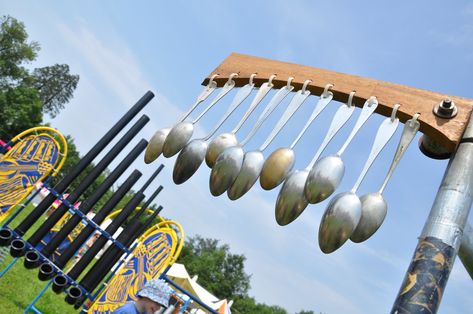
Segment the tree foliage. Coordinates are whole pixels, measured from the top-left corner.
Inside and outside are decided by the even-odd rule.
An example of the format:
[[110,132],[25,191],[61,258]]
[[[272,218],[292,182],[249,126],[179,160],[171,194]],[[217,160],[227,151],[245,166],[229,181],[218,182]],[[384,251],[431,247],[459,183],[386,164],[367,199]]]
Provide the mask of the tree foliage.
[[[244,269],[245,255],[240,255],[232,254],[228,245],[219,243],[220,240],[204,238],[197,235],[186,240],[184,247],[177,262],[184,264],[191,275],[198,275],[198,282],[204,287],[217,297],[221,299],[225,298],[235,300],[232,309],[232,313],[239,314],[288,314],[285,309],[276,305],[267,305],[263,303],[259,303],[252,297],[247,294],[250,287],[250,280],[251,276],[245,273]],[[314,314],[314,311],[302,311],[298,314]]]
[[229,246],[225,244],[219,244],[219,240],[203,238],[199,236],[196,236],[187,240],[179,258],[179,262],[184,264],[190,273],[199,275],[199,281],[203,286],[216,296],[220,298],[234,298],[246,296],[250,286],[250,276],[245,273],[244,266],[245,256],[230,253]]
[[17,134],[29,128],[35,127],[42,123],[44,114],[48,114],[52,117],[56,116],[64,106],[72,97],[79,80],[79,76],[70,74],[69,66],[65,64],[58,64],[30,70],[25,65],[34,61],[40,49],[38,42],[28,40],[28,35],[23,23],[10,16],[1,16],[0,21],[0,116],[2,120],[0,127],[0,138],[8,140]]

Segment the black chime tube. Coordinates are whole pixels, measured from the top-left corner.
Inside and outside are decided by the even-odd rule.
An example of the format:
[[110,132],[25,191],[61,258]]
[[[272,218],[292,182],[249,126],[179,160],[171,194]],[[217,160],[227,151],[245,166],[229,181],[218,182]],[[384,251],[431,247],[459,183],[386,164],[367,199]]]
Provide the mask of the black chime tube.
[[[129,109],[111,129],[92,147],[87,154],[83,156],[80,160],[60,182],[54,186],[54,190],[61,195],[71,183],[92,161],[117,135],[150,101],[155,95],[149,90],[145,95],[141,97],[135,105]],[[36,207],[15,229],[15,231],[19,236],[23,236],[40,217],[52,204],[56,198],[51,192]]]
[[[140,130],[145,126],[149,119],[146,115],[143,115],[130,129],[114,146],[105,156],[90,172],[82,181],[76,189],[70,193],[67,199],[72,205],[90,185],[106,168]],[[36,246],[40,241],[54,226],[68,210],[68,206],[64,203],[59,206],[28,240],[28,241],[32,246]]]
[[[124,252],[117,245],[111,245],[102,256],[81,281],[80,284],[83,288],[90,292],[94,290],[117,262]],[[124,247],[129,248],[135,239],[137,239],[145,229],[154,219],[162,209],[161,205],[147,220],[144,224],[137,220],[136,220],[129,224],[127,228],[117,237],[117,241],[123,244]],[[76,301],[76,305],[82,304],[85,298],[83,296]]]
[[[134,170],[127,179],[117,190],[111,197],[97,214],[93,217],[92,221],[98,225],[100,225],[104,221],[107,216],[123,198],[129,191],[133,185],[137,182],[142,175],[141,171]],[[60,256],[55,262],[56,266],[62,269],[66,264],[86,241],[95,230],[95,228],[91,225],[89,223],[64,251]]]
[[163,188],[163,186],[159,186],[140,209],[138,213],[133,216],[129,223],[131,223],[139,219],[139,218],[143,213],[151,204]]
[[[101,235],[79,260],[72,269],[68,272],[68,276],[75,280],[90,263],[99,251],[101,250],[108,240],[104,235]],[[126,219],[135,209],[141,202],[145,197],[143,193],[138,192],[134,196],[127,204],[124,208],[110,224],[105,230],[108,234],[113,235],[123,223]]]
[[157,176],[162,170],[164,167],[163,163],[162,165],[161,163],[160,165],[150,177],[145,183],[139,191],[143,193],[145,193],[144,192],[154,180]]
[[[149,142],[143,139],[138,142],[138,143],[109,175],[85,201],[83,201],[79,207],[79,211],[85,215],[89,212],[92,208],[108,190],[129,167],[144,150]],[[41,251],[42,254],[47,257],[51,255],[82,220],[82,218],[76,214],[69,218],[69,219],[66,223],[54,236]]]

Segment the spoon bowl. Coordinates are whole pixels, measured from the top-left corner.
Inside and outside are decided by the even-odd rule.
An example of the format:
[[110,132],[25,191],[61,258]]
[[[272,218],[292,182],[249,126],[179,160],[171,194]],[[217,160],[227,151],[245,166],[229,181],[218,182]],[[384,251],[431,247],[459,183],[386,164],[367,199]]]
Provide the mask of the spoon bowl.
[[181,184],[188,180],[191,176],[195,173],[202,163],[204,159],[208,144],[205,140],[201,139],[195,139],[189,143],[180,151],[173,168],[173,181],[177,184]]
[[152,162],[158,158],[161,154],[163,149],[163,146],[167,136],[172,128],[164,128],[156,131],[149,141],[148,145],[145,152],[144,160],[146,164],[148,164]]
[[260,184],[262,188],[266,190],[270,190],[276,187],[283,182],[287,175],[293,167],[295,159],[295,154],[293,150],[289,148],[279,148],[270,155],[266,160],[261,171],[260,180]]
[[304,210],[308,204],[304,196],[304,187],[309,171],[307,170],[300,171],[296,171],[291,173],[285,181],[277,198],[275,215],[277,223],[282,226],[289,224],[297,218]]
[[332,198],[322,218],[318,234],[319,246],[322,251],[327,254],[333,252],[343,245],[350,237],[359,223],[361,216],[361,202],[354,192],[346,192],[345,193],[341,193]]
[[241,146],[234,146],[226,149],[219,155],[212,169],[210,177],[209,185],[212,196],[218,196],[224,193],[227,189],[233,182],[236,178],[241,168],[243,161],[244,154],[243,150]]
[[233,182],[231,186],[227,191],[227,195],[231,200],[235,200],[239,198],[249,191],[254,184],[258,178],[264,163],[264,158],[263,154],[259,151],[250,151],[244,154],[243,160],[240,171]]
[[184,147],[189,141],[193,134],[194,128],[193,123],[186,121],[177,124],[171,129],[166,138],[163,145],[163,155],[168,158],[173,156],[184,148]]
[[229,147],[236,146],[238,143],[237,139],[234,133],[223,133],[215,138],[209,143],[205,158],[206,163],[209,168],[213,167],[218,157],[225,149]]
[[339,185],[344,175],[345,167],[341,158],[337,155],[331,155],[322,158],[317,161],[309,172],[304,190],[305,197],[309,203],[313,204],[321,202],[330,196],[336,189]]
[[386,216],[387,212],[387,204],[382,195],[378,192],[373,192],[360,197],[361,205],[361,217],[358,225],[351,236],[350,235],[350,240],[356,243],[359,243],[364,241],[371,237],[379,228],[383,222]]

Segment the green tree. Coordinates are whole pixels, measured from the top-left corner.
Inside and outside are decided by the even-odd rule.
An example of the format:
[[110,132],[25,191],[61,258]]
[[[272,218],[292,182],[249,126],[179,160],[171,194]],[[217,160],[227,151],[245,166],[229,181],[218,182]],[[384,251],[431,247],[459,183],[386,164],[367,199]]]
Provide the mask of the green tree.
[[33,69],[34,70],[32,74],[33,80],[33,85],[37,90],[43,105],[42,109],[44,114],[49,114],[51,117],[55,117],[69,100],[73,97],[73,93],[77,86],[79,80],[79,76],[70,74],[70,70],[68,64],[54,64],[56,65]]
[[250,286],[250,276],[245,273],[244,268],[245,255],[231,254],[227,244],[220,245],[219,240],[203,238],[199,236],[196,236],[187,240],[179,258],[179,262],[184,264],[190,274],[199,274],[199,283],[201,284],[212,293],[219,298],[228,298],[232,299],[246,296]]
[[0,138],[7,140],[26,129],[40,125],[43,120],[43,114],[48,114],[52,117],[56,116],[64,106],[72,97],[79,80],[79,76],[70,74],[69,65],[61,64],[30,70],[24,66],[35,60],[40,47],[36,41],[28,41],[28,35],[23,23],[10,16],[1,16],[0,21],[0,117],[3,121],[0,125]]

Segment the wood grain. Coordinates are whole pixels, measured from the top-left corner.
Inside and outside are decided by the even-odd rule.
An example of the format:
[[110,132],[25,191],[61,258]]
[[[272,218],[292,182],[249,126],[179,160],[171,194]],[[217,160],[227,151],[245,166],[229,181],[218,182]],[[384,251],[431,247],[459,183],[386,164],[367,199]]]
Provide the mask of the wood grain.
[[[271,74],[277,75],[273,81],[275,88],[279,88],[287,84],[287,80],[290,76],[294,77],[292,84],[296,90],[301,89],[304,81],[308,79],[312,81],[308,88],[313,95],[321,95],[326,84],[330,83],[334,85],[331,89],[334,95],[334,100],[341,102],[346,102],[351,91],[357,91],[353,100],[356,106],[361,107],[370,96],[376,96],[379,103],[376,112],[385,116],[390,116],[394,103],[402,104],[398,111],[398,117],[403,123],[409,119],[416,113],[420,113],[419,120],[421,124],[420,131],[437,142],[451,153],[456,149],[473,109],[473,100],[461,97],[453,96],[386,82],[357,76],[300,65],[240,54],[233,53],[228,57],[201,83],[205,85],[213,74],[219,75],[215,80],[220,87],[227,81],[230,74],[235,72],[239,74],[235,80],[236,86],[240,87],[248,83],[251,74],[256,73],[254,81],[257,86],[267,81]],[[457,115],[450,119],[443,119],[434,115],[432,109],[445,98],[449,98],[453,100],[458,109]]]

